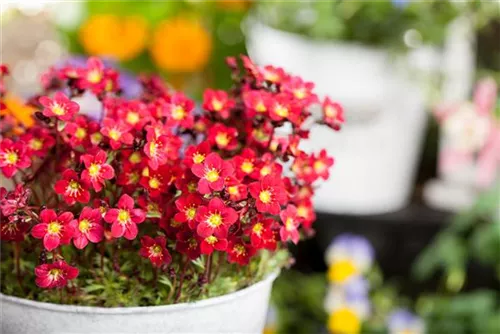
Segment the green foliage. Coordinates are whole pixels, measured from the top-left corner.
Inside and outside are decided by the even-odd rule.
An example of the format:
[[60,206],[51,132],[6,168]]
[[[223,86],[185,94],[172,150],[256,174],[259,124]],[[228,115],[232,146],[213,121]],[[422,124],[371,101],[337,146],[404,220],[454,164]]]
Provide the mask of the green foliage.
[[[248,266],[242,267],[236,264],[229,264],[224,255],[215,252],[211,257],[203,256],[193,261],[188,261],[176,254],[171,265],[163,270],[157,270],[146,260],[125,251],[118,252],[114,246],[109,245],[101,259],[100,250],[90,250],[95,245],[89,245],[80,256],[74,248],[67,246],[61,248],[66,259],[73,259],[72,263],[77,265],[80,271],[78,278],[63,289],[45,290],[35,286],[33,269],[38,261],[33,253],[24,252],[20,264],[20,276],[17,275],[10,244],[2,243],[2,260],[0,264],[0,285],[1,293],[44,302],[106,307],[151,306],[195,301],[226,294],[242,289],[257,282],[286,265],[289,256],[287,250],[279,250],[274,253],[263,251],[252,259]],[[211,261],[212,272],[207,270],[207,261]],[[91,263],[80,263],[86,259],[92,259]]]
[[351,41],[376,46],[380,45],[399,49],[404,48],[403,36],[409,29],[414,29],[424,44],[438,44],[443,41],[447,24],[461,12],[459,6],[448,1],[392,1],[388,0],[374,1],[325,1],[295,2],[271,1],[259,1],[255,15],[260,20],[276,28],[308,36],[314,39]]
[[500,217],[497,206],[500,202],[500,184],[482,194],[470,210],[461,213],[454,217],[450,225],[436,236],[435,240],[421,253],[413,267],[413,275],[419,280],[426,280],[439,270],[444,270],[447,288],[451,291],[458,291],[462,287],[465,276],[465,269],[469,260],[474,259],[485,265],[497,266],[499,269],[500,259]]
[[417,309],[421,315],[425,318],[428,333],[452,333],[456,334],[467,333],[500,333],[500,311],[497,304],[498,292],[486,290],[484,290],[447,297],[439,296],[422,296],[417,303]]
[[323,302],[326,291],[326,278],[324,274],[315,274],[307,275],[292,271],[288,271],[283,273],[275,282],[272,293],[272,304],[276,306],[278,322],[277,325],[278,333],[290,333],[299,334],[320,333],[326,322],[327,316],[323,308]]

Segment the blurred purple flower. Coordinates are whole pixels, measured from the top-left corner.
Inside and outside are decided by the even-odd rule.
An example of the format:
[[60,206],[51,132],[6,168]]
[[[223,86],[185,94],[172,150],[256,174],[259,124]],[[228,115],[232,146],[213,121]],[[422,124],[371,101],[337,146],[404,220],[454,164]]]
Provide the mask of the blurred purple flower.
[[406,333],[419,334],[423,334],[425,331],[425,325],[422,319],[411,312],[405,309],[397,309],[390,314],[387,322],[387,326],[390,334],[401,334]]
[[367,270],[372,264],[374,257],[374,249],[367,239],[363,237],[351,234],[342,234],[335,238],[328,248],[325,255],[327,264],[331,265],[333,262],[346,259],[352,261],[361,272]]

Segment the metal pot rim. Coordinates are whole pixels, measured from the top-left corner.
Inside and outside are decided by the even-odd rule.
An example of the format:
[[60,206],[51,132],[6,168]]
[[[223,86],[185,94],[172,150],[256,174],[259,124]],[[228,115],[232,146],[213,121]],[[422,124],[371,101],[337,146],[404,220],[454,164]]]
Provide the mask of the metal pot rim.
[[264,279],[252,285],[237,291],[224,295],[194,302],[167,305],[153,306],[121,307],[105,307],[85,306],[62,304],[58,304],[42,302],[11,296],[0,293],[0,308],[5,307],[4,302],[23,305],[28,307],[48,310],[52,310],[56,312],[77,313],[96,314],[143,314],[167,312],[171,313],[178,312],[189,309],[206,308],[218,304],[222,304],[251,293],[259,289],[263,286],[270,284],[278,277],[280,271],[276,271],[268,276]]

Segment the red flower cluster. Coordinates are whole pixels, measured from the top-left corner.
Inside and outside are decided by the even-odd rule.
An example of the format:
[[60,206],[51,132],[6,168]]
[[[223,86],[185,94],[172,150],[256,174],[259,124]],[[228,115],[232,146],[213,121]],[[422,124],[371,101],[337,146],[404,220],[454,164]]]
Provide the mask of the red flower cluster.
[[[225,253],[228,262],[246,265],[262,248],[272,251],[290,241],[298,243],[301,231],[309,232],[315,217],[311,199],[313,192],[312,183],[321,178],[326,179],[333,160],[323,150],[318,154],[308,154],[299,149],[299,143],[309,135],[303,124],[312,115],[307,109],[320,101],[313,91],[314,85],[273,66],[258,67],[246,57],[242,57],[242,69],[234,58],[228,60],[237,88],[231,91],[206,90],[200,111],[195,110],[195,102],[179,92],[171,92],[157,80],[143,80],[143,93],[138,99],[126,99],[120,95],[116,72],[105,67],[100,60],[92,57],[84,68],[68,67],[50,70],[43,78],[45,95],[30,102],[38,109],[36,125],[20,133],[5,131],[0,139],[0,169],[5,177],[14,179],[20,185],[14,191],[0,190],[2,239],[17,242],[27,239],[28,234],[41,241],[46,251],[53,252],[52,263],[39,265],[35,271],[37,285],[44,288],[61,287],[78,275],[78,270],[61,260],[60,247],[72,244],[79,250],[86,248],[90,242],[95,244],[107,242],[137,246],[139,255],[150,260],[152,266],[164,268],[176,258],[194,259],[217,252]],[[72,99],[88,91],[102,102],[103,113],[97,120],[79,113],[79,105]],[[324,119],[318,122],[338,130],[344,121],[341,107],[327,98],[323,103]],[[289,129],[289,133],[274,133],[277,127]]]

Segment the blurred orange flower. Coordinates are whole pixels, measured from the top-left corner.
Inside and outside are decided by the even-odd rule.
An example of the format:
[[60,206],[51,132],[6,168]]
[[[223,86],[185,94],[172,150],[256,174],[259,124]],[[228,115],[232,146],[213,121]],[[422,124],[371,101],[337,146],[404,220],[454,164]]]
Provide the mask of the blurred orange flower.
[[28,128],[34,125],[33,115],[35,111],[35,108],[25,105],[22,100],[15,96],[11,95],[7,95],[2,101],[5,105],[5,109],[0,110],[0,116],[10,116],[14,126],[14,132],[21,133],[22,131],[20,126]]
[[92,15],[80,28],[79,35],[81,43],[88,54],[98,56],[107,56],[122,61],[130,60],[137,56],[144,50],[147,40],[148,28],[145,20],[141,17],[136,16],[124,17],[108,14]]
[[165,70],[173,72],[196,72],[201,70],[205,67],[209,60],[212,49],[212,37],[198,20],[183,17],[171,18],[160,23],[155,30],[150,50],[153,59],[157,66]]

